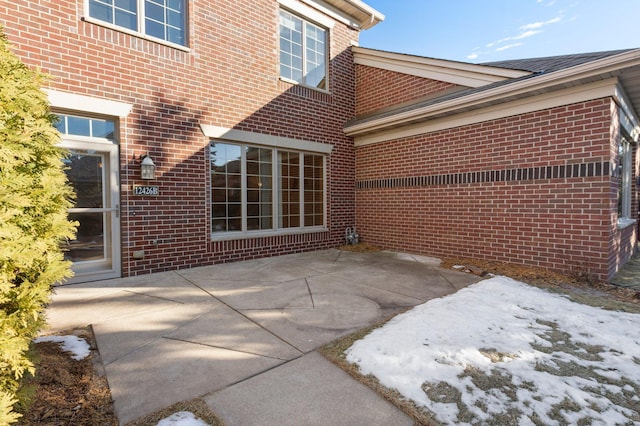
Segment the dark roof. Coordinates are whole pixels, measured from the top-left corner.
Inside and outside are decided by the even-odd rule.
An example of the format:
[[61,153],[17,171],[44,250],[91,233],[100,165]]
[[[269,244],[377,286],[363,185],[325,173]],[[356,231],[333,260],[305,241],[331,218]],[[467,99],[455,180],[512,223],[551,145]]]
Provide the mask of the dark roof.
[[556,56],[536,58],[508,60],[477,64],[480,65],[526,71],[536,73],[548,73],[584,64],[590,62],[630,51],[635,49],[617,50]]
[[476,64],[480,65],[532,72],[531,74],[521,77],[496,82],[474,88],[465,89],[444,94],[438,97],[420,100],[413,103],[400,106],[353,119],[345,125],[348,126],[363,123],[409,111],[419,108],[437,104],[450,100],[467,96],[472,94],[515,83],[524,80],[535,78],[542,75],[584,64],[637,49],[625,49],[619,50],[535,58],[500,61]]

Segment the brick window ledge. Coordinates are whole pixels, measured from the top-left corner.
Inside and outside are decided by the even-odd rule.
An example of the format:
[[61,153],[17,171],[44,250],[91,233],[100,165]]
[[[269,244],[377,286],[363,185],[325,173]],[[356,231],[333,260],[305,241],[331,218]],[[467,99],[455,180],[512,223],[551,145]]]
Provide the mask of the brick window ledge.
[[617,228],[619,229],[623,229],[633,225],[637,223],[637,219],[625,218],[619,218],[617,222]]
[[305,234],[328,232],[328,228],[321,226],[317,226],[315,227],[307,227],[299,229],[276,230],[244,232],[238,232],[216,233],[212,234],[211,239],[212,242],[221,241],[226,241],[250,239],[256,238],[271,237]]

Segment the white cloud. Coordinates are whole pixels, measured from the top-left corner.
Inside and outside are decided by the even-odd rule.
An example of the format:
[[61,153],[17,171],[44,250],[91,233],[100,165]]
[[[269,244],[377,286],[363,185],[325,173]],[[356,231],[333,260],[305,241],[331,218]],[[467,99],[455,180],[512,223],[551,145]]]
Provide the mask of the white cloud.
[[538,29],[544,26],[557,23],[561,21],[564,17],[561,15],[546,21],[530,23],[531,24],[526,24],[520,27],[521,30],[533,30]]
[[526,31],[516,36],[511,38],[511,40],[518,40],[530,37],[537,34],[541,33],[543,31],[528,30],[530,31]]
[[[495,53],[523,45],[525,43],[518,42],[514,43],[514,41],[521,40],[535,36],[543,32],[543,27],[561,22],[565,18],[562,11],[559,15],[551,19],[544,21],[539,21],[526,24],[519,27],[520,33],[516,35],[507,37],[487,43],[485,47],[490,49],[494,49]],[[477,59],[481,54],[474,52],[467,56],[468,59]],[[545,0],[538,0],[537,3],[541,3]]]
[[523,43],[513,43],[503,46],[502,46],[496,49],[496,51],[503,51],[512,48],[517,47],[523,45]]

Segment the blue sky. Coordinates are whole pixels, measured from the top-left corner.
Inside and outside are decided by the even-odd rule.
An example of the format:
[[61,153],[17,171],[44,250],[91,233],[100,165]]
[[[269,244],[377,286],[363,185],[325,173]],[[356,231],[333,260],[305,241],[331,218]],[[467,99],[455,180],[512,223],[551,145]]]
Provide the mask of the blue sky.
[[430,57],[477,63],[508,59],[527,58],[640,47],[640,0],[363,0],[368,4],[385,15],[385,20],[371,29],[364,31],[360,34],[360,46]]

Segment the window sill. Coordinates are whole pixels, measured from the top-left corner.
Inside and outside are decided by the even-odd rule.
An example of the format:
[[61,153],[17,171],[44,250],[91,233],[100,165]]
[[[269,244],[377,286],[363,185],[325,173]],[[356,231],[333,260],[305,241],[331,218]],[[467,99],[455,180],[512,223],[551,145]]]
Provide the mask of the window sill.
[[617,222],[617,229],[623,229],[633,225],[637,223],[637,219],[625,218],[619,218]]
[[211,242],[221,241],[242,240],[246,239],[293,235],[307,234],[314,233],[327,232],[330,230],[326,227],[319,226],[315,227],[310,227],[291,229],[272,230],[262,231],[239,232],[211,233]]
[[279,77],[280,81],[296,86],[307,89],[324,94],[330,95],[331,93],[330,91],[326,89],[322,89],[312,86],[306,85],[302,83],[282,77]]
[[80,20],[93,24],[98,25],[103,27],[139,38],[180,50],[190,53],[191,49],[185,46],[154,37],[135,31],[131,30],[96,19],[87,16],[83,16]]

